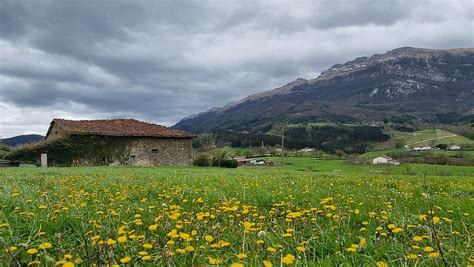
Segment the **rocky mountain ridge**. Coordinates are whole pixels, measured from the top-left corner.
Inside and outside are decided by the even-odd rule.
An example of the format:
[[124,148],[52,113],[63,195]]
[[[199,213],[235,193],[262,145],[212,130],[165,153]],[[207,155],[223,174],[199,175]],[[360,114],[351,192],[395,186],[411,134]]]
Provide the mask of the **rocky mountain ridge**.
[[474,48],[450,49],[428,49],[405,47],[367,57],[360,57],[343,64],[337,64],[322,73],[319,77],[310,80],[298,79],[279,88],[251,96],[190,118],[183,119],[174,127],[195,132],[205,132],[219,130],[266,131],[279,121],[302,122],[320,121],[325,122],[348,122],[359,123],[369,121],[389,120],[394,117],[408,115],[418,121],[436,121],[437,114],[452,113],[468,115],[474,113]]

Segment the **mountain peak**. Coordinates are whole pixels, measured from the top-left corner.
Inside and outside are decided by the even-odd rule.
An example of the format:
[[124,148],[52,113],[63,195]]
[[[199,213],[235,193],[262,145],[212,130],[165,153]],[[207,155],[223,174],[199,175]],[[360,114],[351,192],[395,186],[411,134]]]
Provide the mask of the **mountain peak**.
[[323,80],[327,80],[353,73],[364,69],[372,65],[402,58],[423,59],[427,60],[430,59],[448,55],[457,55],[465,53],[474,53],[474,48],[437,49],[432,49],[409,47],[400,47],[381,54],[375,54],[369,57],[365,56],[354,59],[343,64],[336,64],[327,70],[322,72],[320,76],[316,79]]

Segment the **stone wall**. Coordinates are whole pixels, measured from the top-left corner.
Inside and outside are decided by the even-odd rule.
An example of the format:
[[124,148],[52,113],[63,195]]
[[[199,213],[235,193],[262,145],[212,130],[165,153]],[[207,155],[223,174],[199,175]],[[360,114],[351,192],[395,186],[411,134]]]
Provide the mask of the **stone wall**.
[[193,157],[192,142],[192,138],[166,138],[144,137],[123,137],[77,134],[72,134],[65,138],[55,139],[15,151],[9,155],[9,160],[37,161],[40,155],[44,153],[48,155],[48,165],[53,166],[83,166],[106,165],[123,165],[146,166],[171,165],[190,165]]
[[46,141],[51,141],[56,140],[63,139],[68,137],[68,134],[61,128],[55,123],[51,129],[50,133],[49,134],[46,138]]
[[189,165],[192,161],[192,139],[188,138],[183,138],[179,139],[175,138],[154,138],[149,137],[145,138],[137,138],[135,139],[131,138],[127,151],[130,165],[143,166],[166,165]]

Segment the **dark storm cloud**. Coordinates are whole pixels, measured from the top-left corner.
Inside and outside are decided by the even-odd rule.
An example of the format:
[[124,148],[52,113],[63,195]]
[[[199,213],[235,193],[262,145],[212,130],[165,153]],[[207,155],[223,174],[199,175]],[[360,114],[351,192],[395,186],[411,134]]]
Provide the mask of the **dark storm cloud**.
[[[379,1],[363,0],[237,1],[174,0],[146,1],[104,0],[100,1],[42,0],[36,1],[0,0],[0,110],[2,114],[0,136],[11,135],[29,131],[43,132],[52,117],[93,118],[124,116],[171,124],[188,115],[284,84],[298,77],[313,78],[326,68],[362,55],[381,53],[399,46],[415,46],[441,48],[474,46],[473,35],[467,29],[473,26],[473,1],[424,0],[418,1],[395,0]],[[24,127],[34,124],[34,129]]]

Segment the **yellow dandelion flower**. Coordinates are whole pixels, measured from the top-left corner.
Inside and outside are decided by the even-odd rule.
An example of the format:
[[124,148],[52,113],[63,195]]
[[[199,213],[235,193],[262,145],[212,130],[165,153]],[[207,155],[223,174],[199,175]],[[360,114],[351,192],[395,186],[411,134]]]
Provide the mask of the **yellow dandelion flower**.
[[408,259],[412,260],[416,260],[418,256],[415,254],[409,254],[405,257]]
[[39,245],[39,249],[48,249],[52,248],[52,244],[48,242],[44,242]]
[[440,256],[440,253],[438,252],[430,252],[428,256],[432,258],[435,258]]
[[300,246],[296,247],[296,251],[297,250],[301,252],[305,252],[305,247],[303,246]]
[[38,252],[38,250],[34,248],[31,248],[27,250],[27,253],[31,255],[37,254]]
[[436,216],[432,218],[433,223],[437,224],[438,223],[440,222],[440,218]]
[[232,262],[231,267],[243,267],[246,266],[242,263],[233,263]]
[[127,241],[127,237],[125,236],[121,236],[117,238],[117,241],[120,243],[125,243]]
[[72,262],[65,262],[65,264],[64,262],[62,266],[65,267],[73,267],[76,265]]
[[243,259],[247,258],[247,255],[244,253],[241,253],[237,254],[237,256],[238,259]]
[[131,261],[131,257],[129,256],[127,256],[120,259],[121,264],[122,263],[125,264]]
[[267,260],[263,260],[263,266],[266,267],[273,267],[273,264],[269,261]]
[[158,226],[158,224],[153,224],[151,225],[147,228],[151,231],[153,231],[157,230]]
[[179,235],[181,239],[186,240],[190,238],[190,235],[186,233],[180,233]]
[[428,253],[435,251],[434,250],[432,247],[428,246],[426,247],[424,247],[424,251]]
[[275,253],[277,250],[276,249],[272,247],[268,247],[267,250],[267,251],[271,253]]
[[376,264],[377,267],[388,267],[388,264],[382,261],[378,261]]
[[396,233],[394,234],[398,233],[403,232],[403,229],[398,227],[396,229],[395,227],[392,231],[392,233]]
[[147,255],[146,255],[142,257],[141,260],[146,261],[147,261],[151,260],[151,256]]
[[207,235],[206,234],[205,239],[207,242],[212,242],[214,240],[213,236],[209,235]]
[[220,263],[223,262],[219,259],[214,258],[210,257],[208,257],[209,264],[214,265],[222,264]]
[[109,238],[107,241],[108,246],[109,245],[113,245],[116,244],[116,241],[112,239]]
[[419,236],[414,236],[412,239],[416,242],[422,241],[423,239],[423,237]]
[[281,260],[283,264],[288,265],[293,264],[295,260],[295,256],[291,254],[288,254],[281,259],[283,260]]
[[150,249],[153,248],[153,245],[148,243],[146,243],[141,246],[146,249]]

